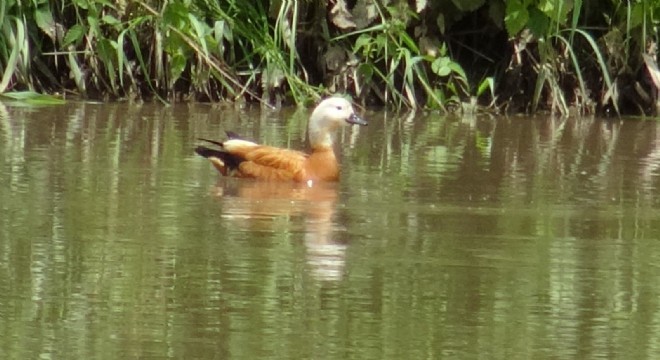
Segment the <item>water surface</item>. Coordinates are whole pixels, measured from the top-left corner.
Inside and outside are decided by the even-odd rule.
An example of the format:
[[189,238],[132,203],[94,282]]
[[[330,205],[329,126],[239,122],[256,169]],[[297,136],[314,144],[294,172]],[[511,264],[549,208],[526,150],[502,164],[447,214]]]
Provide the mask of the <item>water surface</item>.
[[272,112],[221,105],[94,104],[76,103],[53,107],[25,107],[0,103],[0,288],[0,359],[147,358],[442,359],[657,358],[660,354],[660,200],[660,159],[658,122],[628,119],[613,121],[590,118],[448,117],[433,113],[400,114],[366,111],[370,126],[345,130],[339,137],[343,171],[340,183],[310,187],[219,178],[212,166],[192,153],[199,137],[222,138],[224,129],[273,145],[304,148],[307,110]]

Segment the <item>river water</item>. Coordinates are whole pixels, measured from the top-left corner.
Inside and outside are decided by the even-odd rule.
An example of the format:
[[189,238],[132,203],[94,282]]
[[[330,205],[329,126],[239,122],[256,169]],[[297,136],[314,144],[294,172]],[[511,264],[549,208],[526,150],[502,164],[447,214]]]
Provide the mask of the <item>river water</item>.
[[636,119],[608,120],[589,118],[446,116],[435,113],[399,114],[365,110],[369,127],[347,129],[339,136],[342,174],[341,182],[310,187],[221,178],[208,162],[192,153],[199,137],[222,139],[224,129],[273,145],[304,149],[307,109],[272,111],[223,105],[187,105],[70,103],[62,106],[30,107],[0,103],[0,359],[116,359],[120,358],[279,359],[659,359],[660,355],[660,122]]

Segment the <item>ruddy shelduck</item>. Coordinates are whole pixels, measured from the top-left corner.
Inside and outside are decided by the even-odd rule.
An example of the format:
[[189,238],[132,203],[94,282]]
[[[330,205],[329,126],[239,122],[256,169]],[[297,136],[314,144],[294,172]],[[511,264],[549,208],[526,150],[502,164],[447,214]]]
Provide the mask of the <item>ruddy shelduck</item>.
[[351,104],[347,99],[340,97],[331,97],[321,101],[311,114],[308,126],[308,134],[311,151],[310,153],[258,144],[241,138],[232,132],[227,132],[228,139],[222,142],[204,139],[199,139],[218,146],[218,150],[200,145],[195,149],[196,153],[210,160],[212,164],[222,175],[273,181],[292,181],[309,183],[319,181],[337,181],[339,177],[339,166],[334,152],[333,145],[336,133],[341,126],[350,124],[367,125],[367,122],[356,114]]

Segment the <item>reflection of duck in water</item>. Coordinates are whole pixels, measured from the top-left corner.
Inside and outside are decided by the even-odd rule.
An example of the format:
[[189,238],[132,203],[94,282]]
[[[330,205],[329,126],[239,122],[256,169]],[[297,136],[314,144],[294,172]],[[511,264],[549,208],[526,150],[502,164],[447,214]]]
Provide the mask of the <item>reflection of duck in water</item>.
[[318,183],[311,187],[304,184],[277,182],[253,181],[219,180],[213,191],[215,195],[227,199],[223,203],[223,217],[232,218],[270,219],[285,216],[295,216],[306,215],[311,219],[330,220],[334,211],[338,188],[337,183]]
[[223,142],[201,139],[220,147],[216,149],[200,146],[194,150],[198,154],[209,159],[215,168],[225,176],[252,178],[264,180],[305,182],[316,181],[337,181],[339,176],[339,167],[333,149],[334,138],[336,130],[343,125],[350,124],[367,125],[367,122],[359,117],[348,100],[340,97],[332,97],[322,101],[314,110],[309,121],[309,139],[312,152],[308,154],[298,151],[257,144],[247,140],[241,139],[233,133],[228,133],[229,139]]
[[[249,181],[219,181],[214,190],[216,195],[223,198],[223,207],[222,216],[240,228],[247,228],[251,231],[263,231],[274,233],[281,231],[296,233],[303,232],[307,264],[315,277],[322,280],[338,280],[342,277],[345,261],[346,243],[336,237],[341,233],[341,227],[335,220],[336,204],[339,188],[337,183],[318,183],[311,187],[304,184],[295,184],[279,182]],[[302,218],[302,224],[298,219]]]

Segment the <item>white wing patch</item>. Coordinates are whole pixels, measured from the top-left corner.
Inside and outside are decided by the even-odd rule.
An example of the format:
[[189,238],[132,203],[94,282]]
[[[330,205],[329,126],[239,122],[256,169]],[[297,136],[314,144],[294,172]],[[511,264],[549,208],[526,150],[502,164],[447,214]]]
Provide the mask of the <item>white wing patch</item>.
[[259,144],[247,140],[239,139],[230,139],[232,140],[227,140],[223,142],[223,147],[226,151],[231,152],[234,150],[232,149],[251,147],[259,146]]

